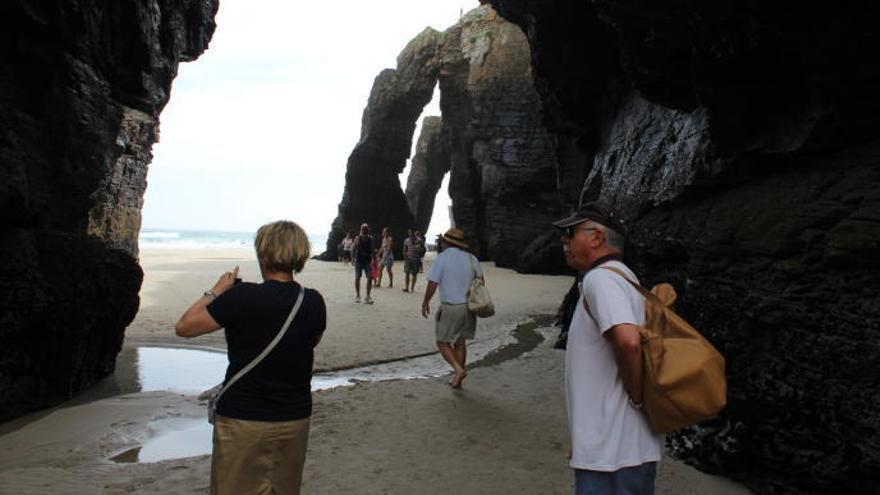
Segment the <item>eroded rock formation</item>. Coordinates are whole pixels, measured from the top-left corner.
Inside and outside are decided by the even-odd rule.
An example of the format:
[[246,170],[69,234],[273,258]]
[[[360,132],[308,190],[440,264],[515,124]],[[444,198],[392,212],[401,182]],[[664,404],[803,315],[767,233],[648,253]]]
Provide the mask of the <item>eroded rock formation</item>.
[[449,140],[443,129],[441,118],[433,116],[423,118],[420,135],[416,145],[416,151],[412,158],[405,193],[409,210],[413,213],[415,229],[425,232],[429,226],[434,207],[436,195],[440,188],[445,174],[449,172],[450,162],[448,145]]
[[[473,250],[482,257],[522,271],[563,269],[558,255],[558,241],[549,224],[563,209],[557,194],[555,141],[541,124],[540,102],[532,80],[528,42],[518,27],[500,18],[490,6],[484,5],[465,14],[459,22],[441,34],[429,28],[415,38],[399,56],[397,70],[385,70],[376,80],[363,120],[362,137],[348,161],[345,192],[330,234],[325,255],[333,258],[337,244],[346,231],[355,231],[364,220],[376,227],[390,226],[401,240],[410,226],[426,224],[424,208],[416,211],[400,207],[404,197],[397,176],[405,167],[416,119],[430,98],[430,90],[439,83],[442,115],[441,133],[449,163],[450,189],[455,225],[463,229]],[[417,192],[415,183],[408,196],[418,203],[417,208],[428,204],[428,188]]]
[[385,69],[376,77],[362,119],[361,137],[348,159],[343,197],[339,207],[339,214],[333,223],[324,255],[336,259],[336,247],[347,232],[357,233],[361,223],[369,223],[377,236],[383,227],[392,228],[398,258],[407,229],[413,226],[413,217],[397,177],[406,166],[418,117],[431,98],[439,69],[435,62],[436,54],[441,41],[441,33],[427,28],[406,46],[397,59],[397,69]]
[[217,0],[52,3],[24,0],[12,0],[0,6],[0,32],[4,33],[0,74],[0,315],[0,421],[36,408],[58,403],[113,371],[125,328],[137,313],[142,272],[137,262],[137,237],[151,147],[156,138],[159,113],[167,101],[179,62],[195,59],[206,47],[214,29]]
[[546,121],[558,139],[560,192],[568,198],[604,198],[625,209],[633,233],[627,257],[647,283],[672,280],[681,294],[679,309],[728,356],[729,405],[719,419],[669,437],[675,453],[702,468],[740,478],[758,493],[880,493],[880,383],[877,364],[880,360],[880,165],[880,100],[875,84],[880,78],[880,65],[864,62],[877,47],[876,4],[864,1],[838,5],[804,4],[598,1],[594,2],[494,0],[492,5],[529,34],[536,84],[544,103]]

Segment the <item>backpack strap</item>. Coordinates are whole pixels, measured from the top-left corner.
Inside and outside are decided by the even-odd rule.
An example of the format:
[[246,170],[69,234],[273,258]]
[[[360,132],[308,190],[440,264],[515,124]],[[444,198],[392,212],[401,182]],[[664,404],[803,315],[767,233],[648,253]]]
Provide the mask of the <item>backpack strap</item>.
[[[633,281],[620,270],[616,268],[604,266],[599,266],[603,269],[614,272],[626,280],[646,298],[665,306],[655,295],[637,283]],[[592,314],[586,299],[585,294],[581,293],[581,297],[583,306],[588,315],[596,324],[598,327],[598,322]]]
[[616,268],[610,267],[602,266],[603,269],[614,272],[623,278],[628,282],[644,296],[647,299],[663,307],[667,306],[656,296],[656,295],[639,284],[635,282],[628,277],[620,270]]
[[590,310],[589,306],[586,300],[585,294],[581,293],[581,298],[582,304],[585,310],[589,317],[593,320],[597,327],[600,326],[598,322],[592,314]]

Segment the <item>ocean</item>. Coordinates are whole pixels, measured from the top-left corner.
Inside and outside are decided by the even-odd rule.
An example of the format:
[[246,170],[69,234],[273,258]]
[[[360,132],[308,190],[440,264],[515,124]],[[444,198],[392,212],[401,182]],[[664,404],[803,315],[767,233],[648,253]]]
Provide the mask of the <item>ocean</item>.
[[[206,249],[229,248],[243,248],[252,249],[254,240],[255,232],[239,232],[173,229],[144,228],[139,232],[139,248],[144,249],[164,248],[175,249]],[[320,254],[326,247],[326,236],[309,236],[311,247],[312,255]]]

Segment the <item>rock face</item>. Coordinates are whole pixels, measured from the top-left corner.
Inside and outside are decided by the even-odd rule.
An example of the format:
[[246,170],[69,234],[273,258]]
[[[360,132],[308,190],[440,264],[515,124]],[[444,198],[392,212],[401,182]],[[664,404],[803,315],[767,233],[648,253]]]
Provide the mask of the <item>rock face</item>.
[[0,6],[0,31],[5,34],[0,49],[4,63],[0,71],[0,287],[0,421],[34,409],[60,402],[113,371],[125,328],[137,312],[142,272],[137,263],[137,236],[151,146],[157,137],[158,115],[167,101],[179,61],[194,60],[206,47],[213,32],[217,1],[71,2],[59,4],[25,0],[13,0]]
[[673,281],[680,293],[679,310],[717,345],[728,359],[729,406],[718,419],[669,437],[675,453],[700,467],[742,479],[758,493],[880,493],[880,316],[880,156],[878,64],[865,64],[865,55],[878,47],[875,19],[880,7],[868,1],[829,6],[599,0],[593,2],[493,0],[494,8],[528,32],[536,84],[543,101],[548,125],[558,140],[560,193],[570,200],[602,198],[621,206],[631,224],[631,237],[627,257],[646,283]]
[[[456,226],[464,230],[472,249],[480,256],[522,271],[553,268],[562,270],[556,236],[549,224],[565,208],[557,194],[555,141],[541,124],[540,101],[532,80],[528,42],[518,27],[501,18],[486,4],[465,14],[459,22],[441,34],[429,28],[413,40],[399,56],[397,70],[385,70],[376,80],[364,115],[361,139],[348,161],[345,193],[328,239],[326,256],[334,259],[336,246],[346,231],[355,231],[364,220],[375,227],[390,226],[400,242],[410,226],[427,227],[430,213],[424,208],[433,204],[436,177],[421,177],[422,160],[446,160],[449,165],[431,165],[442,181],[442,170],[450,170],[450,194]],[[440,85],[442,120],[441,129],[435,131],[444,142],[430,145],[431,136],[425,144],[434,154],[414,163],[420,170],[404,196],[397,177],[406,165],[416,119],[429,100],[435,83]]]
[[433,212],[436,195],[442,184],[443,178],[450,168],[449,143],[448,135],[444,134],[441,118],[433,116],[423,118],[421,132],[416,145],[416,152],[411,161],[411,168],[407,181],[405,194],[409,210],[413,213],[415,229],[424,232],[428,229]]
[[403,170],[409,156],[417,119],[425,105],[431,100],[439,69],[434,61],[442,34],[428,27],[407,45],[397,58],[397,69],[384,69],[375,79],[368,102],[363,114],[360,140],[349,157],[346,172],[346,182],[338,217],[334,220],[324,256],[336,260],[336,247],[348,231],[357,234],[360,224],[367,222],[377,235],[383,227],[391,227],[398,257],[408,228],[413,227],[413,217],[397,177]]

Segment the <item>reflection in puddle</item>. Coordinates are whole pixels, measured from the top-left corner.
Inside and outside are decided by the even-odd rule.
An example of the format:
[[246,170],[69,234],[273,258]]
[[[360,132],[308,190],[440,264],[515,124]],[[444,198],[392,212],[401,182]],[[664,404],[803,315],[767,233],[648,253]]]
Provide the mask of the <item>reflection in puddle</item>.
[[[227,365],[226,353],[200,350],[150,347],[136,347],[130,356],[136,372],[118,372],[113,390],[150,391],[163,390],[195,394],[205,390],[222,381]],[[204,419],[167,418],[150,423],[147,427],[148,439],[142,445],[130,448],[108,459],[117,463],[146,463],[209,454],[212,449],[212,426]],[[312,390],[323,390],[343,386],[348,386],[358,382],[428,377],[446,374],[445,364],[439,356],[431,355],[422,357],[346,370],[315,374],[312,380]]]
[[[117,371],[106,389],[92,396],[90,400],[123,393],[163,390],[195,394],[205,390],[222,381],[227,365],[226,353],[189,349],[150,347],[136,347],[123,350],[117,362]],[[150,423],[147,428],[149,438],[144,444],[114,455],[109,460],[120,463],[145,463],[207,454],[211,452],[212,427],[205,419],[168,418]],[[349,369],[315,374],[312,380],[312,391],[323,390],[363,382],[426,378],[449,374],[448,366],[438,353],[430,355]],[[533,330],[538,324],[533,321],[519,325],[514,333],[474,342],[469,349],[472,366],[489,365],[513,358],[534,348],[541,339]]]
[[147,430],[155,435],[142,445],[129,449],[108,459],[118,463],[146,463],[209,454],[212,449],[212,426],[205,420],[171,418],[152,422],[147,426]]
[[226,353],[187,349],[148,347],[137,347],[137,362],[140,391],[146,392],[164,390],[183,393],[198,393],[213,386],[222,381],[227,364]]

